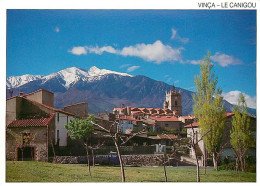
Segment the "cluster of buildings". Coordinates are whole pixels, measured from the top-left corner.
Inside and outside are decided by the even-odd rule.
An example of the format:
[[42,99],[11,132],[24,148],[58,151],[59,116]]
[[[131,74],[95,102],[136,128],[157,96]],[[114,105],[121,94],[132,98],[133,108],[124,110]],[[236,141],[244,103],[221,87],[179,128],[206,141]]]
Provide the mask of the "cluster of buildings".
[[[47,90],[41,89],[32,93],[23,95],[21,92],[19,96],[10,97],[6,101],[6,160],[25,160],[48,161],[48,157],[53,156],[53,147],[63,147],[68,145],[69,135],[65,129],[65,125],[74,118],[78,118],[85,119],[88,115],[88,104],[84,102],[68,105],[61,109],[54,108],[54,94]],[[133,107],[121,105],[121,107],[114,108],[112,113],[99,114],[95,115],[97,122],[104,127],[110,127],[112,123],[117,122],[119,132],[126,135],[130,135],[136,132],[143,131],[139,136],[138,141],[158,143],[168,145],[173,145],[174,141],[181,137],[175,134],[183,130],[187,133],[187,137],[192,137],[191,126],[195,129],[197,137],[199,137],[199,125],[196,121],[195,117],[190,115],[186,116],[182,116],[182,108],[181,91],[177,92],[174,87],[170,91],[166,91],[165,100],[163,104],[163,108],[147,108]],[[227,113],[226,117],[227,129],[228,133],[230,129],[232,120],[233,113]],[[198,146],[200,153],[205,148],[202,140]],[[194,158],[194,153],[191,149],[189,157]],[[225,155],[231,153],[230,149],[225,151]],[[252,126],[255,126],[255,117],[252,121]],[[100,135],[100,138],[105,137]]]

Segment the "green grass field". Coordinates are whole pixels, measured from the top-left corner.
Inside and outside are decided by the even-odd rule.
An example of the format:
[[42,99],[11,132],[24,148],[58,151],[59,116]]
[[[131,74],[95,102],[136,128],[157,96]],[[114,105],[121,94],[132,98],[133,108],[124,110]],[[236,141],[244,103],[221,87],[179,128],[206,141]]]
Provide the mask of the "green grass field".
[[[91,167],[92,177],[88,176],[88,172],[87,165],[75,165],[57,164],[38,162],[32,162],[10,161],[6,161],[6,182],[121,182],[121,178],[120,167],[116,167],[100,166]],[[126,182],[164,182],[164,176],[163,167],[125,167]],[[207,175],[204,175],[204,170],[201,170],[201,182],[256,182],[256,173],[241,173],[240,176],[234,171],[223,171],[207,170]],[[196,182],[196,169],[192,168],[185,168],[167,167],[167,176],[169,182]]]

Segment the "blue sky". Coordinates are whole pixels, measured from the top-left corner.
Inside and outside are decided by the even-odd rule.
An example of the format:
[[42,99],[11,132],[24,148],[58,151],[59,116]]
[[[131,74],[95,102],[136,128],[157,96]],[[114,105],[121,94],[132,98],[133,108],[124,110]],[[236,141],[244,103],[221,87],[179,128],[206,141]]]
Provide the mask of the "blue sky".
[[195,91],[194,76],[199,74],[199,61],[210,51],[215,72],[219,79],[218,86],[223,90],[225,99],[231,102],[236,101],[239,92],[243,92],[246,96],[249,107],[256,108],[256,10],[249,10],[176,10],[7,10],[7,76],[28,74],[45,75],[73,66],[79,67],[87,70],[94,65],[98,67],[134,75],[143,75],[186,89]]

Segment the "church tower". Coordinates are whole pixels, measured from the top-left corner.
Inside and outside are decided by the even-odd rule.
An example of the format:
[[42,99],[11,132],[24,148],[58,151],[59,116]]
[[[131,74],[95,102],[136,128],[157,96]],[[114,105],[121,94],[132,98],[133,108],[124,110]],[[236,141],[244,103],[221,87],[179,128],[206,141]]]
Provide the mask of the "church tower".
[[169,93],[166,89],[166,97],[164,103],[164,108],[168,108],[168,109],[176,112],[176,114],[181,115],[182,115],[182,102],[181,97],[181,93],[180,89],[179,92],[176,91],[174,86],[172,86],[172,88]]

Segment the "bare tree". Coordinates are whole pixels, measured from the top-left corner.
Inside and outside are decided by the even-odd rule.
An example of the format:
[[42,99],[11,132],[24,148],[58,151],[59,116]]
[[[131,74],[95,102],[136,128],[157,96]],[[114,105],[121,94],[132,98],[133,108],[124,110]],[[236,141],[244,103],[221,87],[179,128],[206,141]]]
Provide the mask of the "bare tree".
[[199,164],[198,155],[197,148],[196,148],[198,144],[202,139],[203,141],[203,137],[207,135],[211,130],[211,128],[209,128],[209,130],[204,134],[200,137],[201,138],[197,140],[196,137],[196,133],[195,133],[193,125],[191,123],[192,135],[189,143],[191,147],[194,152],[196,161],[197,173],[197,182],[200,182],[199,168]]
[[96,145],[91,145],[91,144],[87,147],[91,150],[92,154],[92,163],[94,168],[95,166],[95,156],[94,151],[99,149],[104,145],[105,141],[101,142],[103,143],[99,143]]
[[[121,133],[119,130],[119,124],[118,122],[114,122],[110,127],[111,128],[107,129],[98,124],[93,122],[92,124],[96,126],[104,132],[109,133],[109,134],[113,141],[115,145],[119,159],[120,166],[121,170],[121,174],[122,182],[125,182],[125,175],[123,162],[120,150],[120,145],[124,145],[125,144],[131,139],[142,132],[144,131],[141,131],[137,133],[135,133],[129,136],[126,135]],[[115,129],[113,132],[113,127],[115,127]]]

